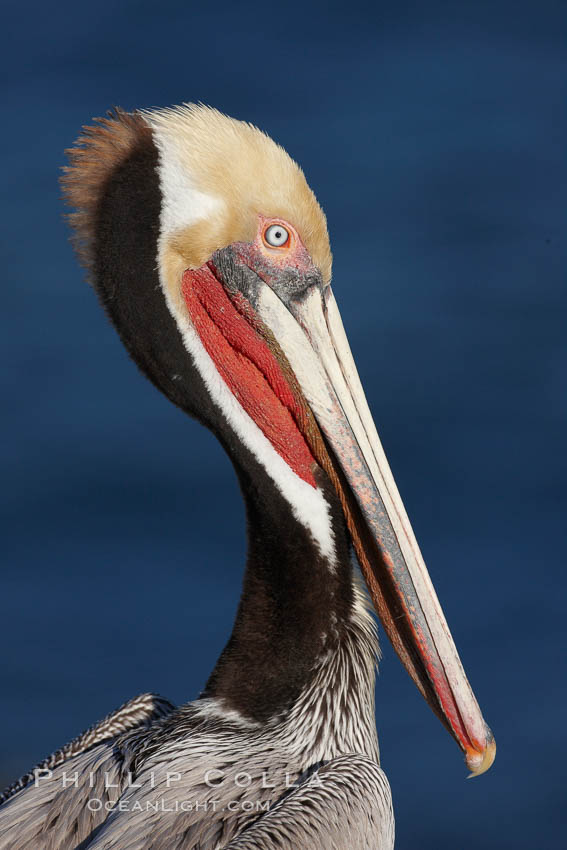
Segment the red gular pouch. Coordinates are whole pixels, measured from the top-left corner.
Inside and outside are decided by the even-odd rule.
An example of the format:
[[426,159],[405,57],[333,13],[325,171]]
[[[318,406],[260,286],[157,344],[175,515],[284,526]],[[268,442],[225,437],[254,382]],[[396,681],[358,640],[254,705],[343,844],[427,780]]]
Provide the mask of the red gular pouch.
[[277,358],[253,325],[260,326],[261,321],[247,300],[241,295],[238,310],[209,265],[205,264],[198,269],[185,271],[182,281],[182,293],[193,324],[207,352],[213,361],[219,374],[238,402],[290,468],[303,480],[315,488],[316,484],[313,472],[316,462],[298,424],[304,419],[304,414]]

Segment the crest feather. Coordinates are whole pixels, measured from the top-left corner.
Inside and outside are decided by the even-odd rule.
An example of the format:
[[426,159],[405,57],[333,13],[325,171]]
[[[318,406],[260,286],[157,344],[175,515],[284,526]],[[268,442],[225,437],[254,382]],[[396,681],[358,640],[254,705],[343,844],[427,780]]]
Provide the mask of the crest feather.
[[85,126],[74,147],[65,150],[70,164],[62,169],[63,173],[60,181],[65,201],[74,210],[66,216],[74,232],[72,238],[75,249],[82,264],[91,272],[94,262],[97,211],[108,181],[116,170],[140,143],[151,141],[152,131],[139,112],[129,113],[117,107],[108,112],[106,117],[96,118],[94,126]]

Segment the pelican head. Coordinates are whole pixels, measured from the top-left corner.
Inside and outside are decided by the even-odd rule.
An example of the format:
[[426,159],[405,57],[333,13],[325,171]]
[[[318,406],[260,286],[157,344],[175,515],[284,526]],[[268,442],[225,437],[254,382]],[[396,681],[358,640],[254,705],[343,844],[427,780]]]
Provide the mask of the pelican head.
[[336,491],[373,605],[397,653],[419,690],[459,745],[473,775],[489,769],[496,747],[467,679],[382,448],[360,383],[331,286],[332,259],[325,217],[300,168],[283,149],[255,127],[203,106],[188,105],[160,111],[127,113],[116,111],[86,130],[73,150],[63,180],[76,240],[98,294],[131,355],[153,382],[175,403],[213,429],[233,459],[240,444],[263,466],[332,567],[334,542],[324,519],[323,479]]

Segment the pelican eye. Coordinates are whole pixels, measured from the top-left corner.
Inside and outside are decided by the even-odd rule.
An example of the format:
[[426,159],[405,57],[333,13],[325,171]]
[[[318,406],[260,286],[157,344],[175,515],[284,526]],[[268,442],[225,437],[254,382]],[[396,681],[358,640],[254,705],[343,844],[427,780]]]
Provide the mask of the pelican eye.
[[290,236],[288,230],[280,224],[274,224],[267,228],[264,233],[264,239],[267,244],[272,247],[283,247],[288,243]]

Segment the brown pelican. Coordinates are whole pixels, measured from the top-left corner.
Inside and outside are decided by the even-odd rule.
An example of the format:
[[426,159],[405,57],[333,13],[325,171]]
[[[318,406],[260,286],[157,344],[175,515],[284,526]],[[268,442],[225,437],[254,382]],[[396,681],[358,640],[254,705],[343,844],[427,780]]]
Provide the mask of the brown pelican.
[[374,682],[378,647],[373,622],[352,567],[351,548],[355,550],[371,600],[397,653],[421,692],[462,750],[473,775],[487,770],[496,748],[465,675],[384,454],[360,384],[331,287],[331,257],[325,217],[297,164],[281,148],[256,128],[203,106],[188,106],[151,112],[113,112],[82,133],[63,179],[78,248],[103,305],[135,362],[169,399],[213,430],[234,463],[246,504],[249,547],[242,594],[232,634],[199,698],[178,708],[149,693],[125,704],[8,788],[0,814],[0,848],[87,848],[91,850],[300,848],[347,850],[393,847],[394,825],[388,781],[380,767],[374,710]]

